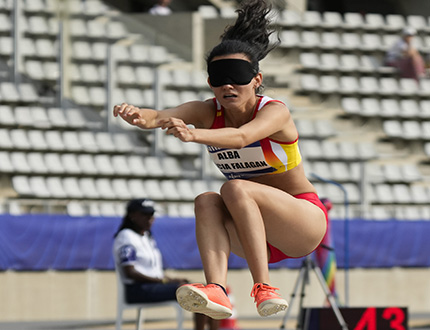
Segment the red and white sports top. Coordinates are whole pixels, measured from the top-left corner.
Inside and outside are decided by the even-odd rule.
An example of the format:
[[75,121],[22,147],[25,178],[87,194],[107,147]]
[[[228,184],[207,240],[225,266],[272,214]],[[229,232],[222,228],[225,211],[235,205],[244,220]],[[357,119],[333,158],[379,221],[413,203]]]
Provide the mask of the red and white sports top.
[[[235,179],[246,179],[266,174],[272,174],[281,173],[295,168],[301,161],[301,156],[298,145],[298,137],[295,141],[289,142],[280,142],[269,138],[265,138],[249,145],[241,149],[221,148],[210,146],[206,146],[212,160],[215,164],[228,180]],[[224,109],[215,97],[213,100],[217,110],[215,118],[211,129],[225,128],[225,124]],[[261,96],[254,112],[253,119],[255,118],[257,112],[261,110],[265,105],[271,102],[282,102],[266,96]]]

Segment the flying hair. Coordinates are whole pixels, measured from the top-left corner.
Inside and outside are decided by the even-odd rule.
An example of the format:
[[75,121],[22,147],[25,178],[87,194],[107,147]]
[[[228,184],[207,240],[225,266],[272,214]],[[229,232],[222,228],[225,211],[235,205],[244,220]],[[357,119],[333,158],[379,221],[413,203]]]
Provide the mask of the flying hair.
[[271,22],[269,16],[272,6],[264,0],[247,0],[242,2],[241,7],[237,10],[238,16],[235,23],[227,27],[221,37],[221,43],[214,47],[207,57],[208,64],[214,57],[238,53],[244,53],[248,57],[257,73],[259,69],[258,62],[266,57],[266,56],[277,44],[270,45],[270,35],[276,31],[270,28]]

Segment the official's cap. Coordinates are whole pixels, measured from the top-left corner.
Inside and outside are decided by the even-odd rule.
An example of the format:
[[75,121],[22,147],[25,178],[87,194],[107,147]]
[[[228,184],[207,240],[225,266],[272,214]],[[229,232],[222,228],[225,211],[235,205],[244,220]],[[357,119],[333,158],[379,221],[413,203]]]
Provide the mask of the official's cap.
[[155,213],[155,204],[152,200],[143,198],[144,199],[134,199],[128,202],[127,207],[127,213],[136,212],[140,212],[145,214],[152,215]]
[[412,36],[416,35],[416,31],[417,32],[415,28],[411,27],[404,27],[402,31],[402,34],[405,36]]

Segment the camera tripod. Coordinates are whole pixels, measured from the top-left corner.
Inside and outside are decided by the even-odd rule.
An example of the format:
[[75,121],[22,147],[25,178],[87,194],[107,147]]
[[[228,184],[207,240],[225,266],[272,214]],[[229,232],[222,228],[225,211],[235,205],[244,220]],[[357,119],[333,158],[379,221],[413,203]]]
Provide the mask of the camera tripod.
[[[293,292],[291,295],[290,305],[284,317],[280,328],[285,330],[285,325],[289,317],[291,310],[293,304],[297,294],[300,284],[301,284],[300,300],[299,304],[300,308],[299,311],[302,312],[303,310],[303,299],[305,295],[305,287],[309,282],[309,274],[312,269],[314,271],[336,317],[342,330],[348,330],[348,327],[337,305],[335,300],[326,283],[323,275],[320,269],[311,258],[312,257],[308,256],[303,260],[298,277],[295,284]],[[303,318],[303,325],[299,317],[296,329],[301,330],[308,330],[307,318]]]

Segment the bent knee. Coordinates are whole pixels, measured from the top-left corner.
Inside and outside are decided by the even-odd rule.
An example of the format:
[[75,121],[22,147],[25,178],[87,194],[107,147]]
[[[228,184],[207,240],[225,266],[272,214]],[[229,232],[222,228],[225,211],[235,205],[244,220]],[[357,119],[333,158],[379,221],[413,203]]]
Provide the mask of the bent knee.
[[195,208],[196,210],[200,208],[205,208],[209,205],[217,205],[217,204],[222,202],[221,196],[217,193],[213,192],[205,192],[195,197],[194,202]]
[[245,190],[246,186],[250,183],[248,181],[239,179],[234,179],[236,180],[231,180],[224,183],[221,188],[220,191],[221,196],[228,199],[237,198],[239,195],[244,193],[246,189]]

